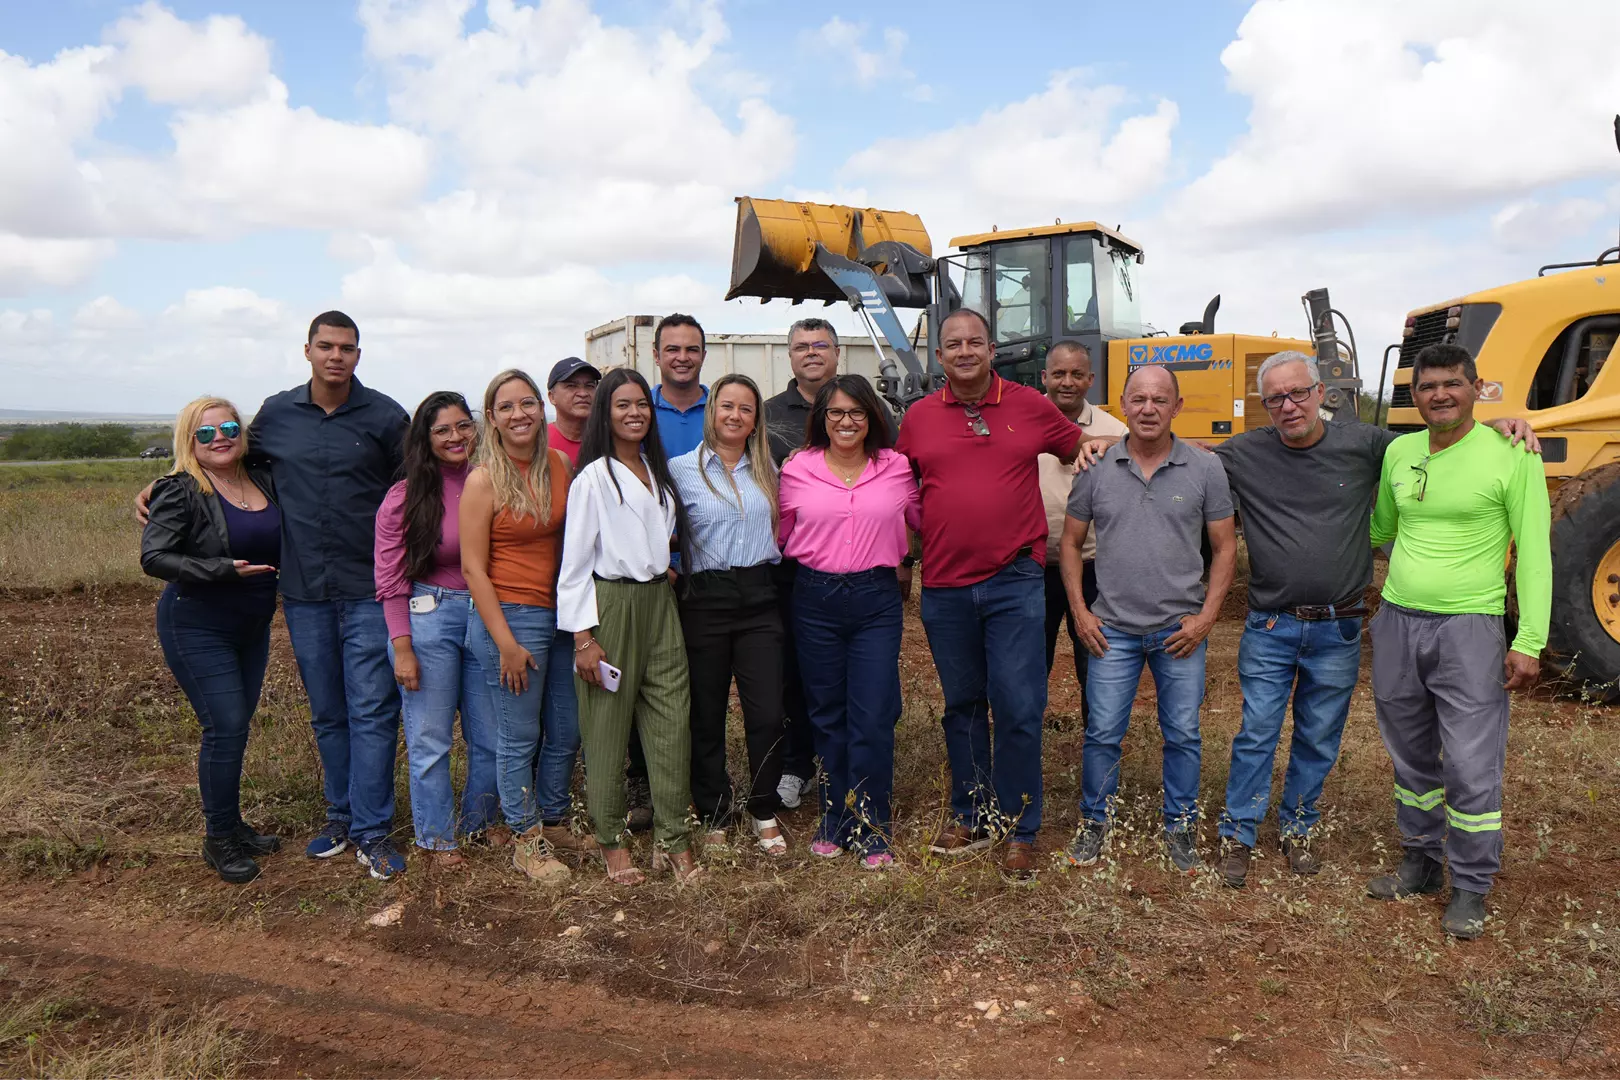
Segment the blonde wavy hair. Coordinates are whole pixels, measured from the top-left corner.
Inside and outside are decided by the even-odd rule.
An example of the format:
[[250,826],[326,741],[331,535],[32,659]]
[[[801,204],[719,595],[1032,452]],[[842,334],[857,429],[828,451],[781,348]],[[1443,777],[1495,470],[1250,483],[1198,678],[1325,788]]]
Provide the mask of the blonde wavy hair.
[[[516,517],[530,516],[542,524],[549,524],[551,517],[552,487],[547,424],[543,405],[544,399],[537,384],[526,372],[518,369],[508,369],[496,375],[486,388],[481,419],[481,436],[477,452],[478,465],[484,468],[491,481],[496,511],[506,508]],[[518,466],[504,445],[500,431],[495,422],[495,400],[499,388],[511,381],[520,381],[527,385],[536,399],[542,402],[537,421],[539,428],[530,467],[526,475]]]
[[194,433],[201,424],[202,416],[211,409],[220,408],[228,410],[233,418],[242,428],[239,440],[241,455],[237,460],[239,464],[249,451],[248,429],[235,405],[227,399],[203,395],[183,407],[176,420],[172,438],[174,465],[169,475],[188,474],[195,480],[204,495],[214,495],[214,487],[196,455],[194,448]]
[[[756,383],[746,375],[728,372],[711,385],[703,423],[703,447],[717,454],[720,443],[717,430],[717,405],[720,391],[730,385],[742,386],[753,395],[755,406],[755,425],[745,444],[744,453],[754,480],[765,494],[770,506],[773,525],[778,521],[778,475],[770,453],[763,397]],[[742,496],[728,470],[727,478],[738,506],[742,510]],[[705,467],[699,470],[705,483],[716,496],[724,498],[714,486]]]

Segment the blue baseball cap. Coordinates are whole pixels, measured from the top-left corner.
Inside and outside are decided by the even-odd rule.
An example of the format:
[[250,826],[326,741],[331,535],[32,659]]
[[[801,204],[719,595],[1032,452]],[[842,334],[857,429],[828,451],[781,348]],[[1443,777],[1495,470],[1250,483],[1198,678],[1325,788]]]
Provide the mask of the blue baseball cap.
[[600,371],[579,357],[567,357],[555,363],[550,372],[546,385],[548,390],[582,370],[590,371],[599,381],[601,377]]

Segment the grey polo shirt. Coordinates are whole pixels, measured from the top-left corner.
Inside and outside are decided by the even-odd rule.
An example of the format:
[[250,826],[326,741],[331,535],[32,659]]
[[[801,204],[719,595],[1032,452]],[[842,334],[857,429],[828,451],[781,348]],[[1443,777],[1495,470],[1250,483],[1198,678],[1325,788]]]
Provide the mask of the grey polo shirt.
[[1076,476],[1067,507],[1068,516],[1090,523],[1098,538],[1095,566],[1099,590],[1095,613],[1110,628],[1131,635],[1157,632],[1200,610],[1207,594],[1203,579],[1202,537],[1206,523],[1233,517],[1233,504],[1225,472],[1216,457],[1174,439],[1169,457],[1147,480],[1129,453],[1129,436],[1108,450],[1098,462]]

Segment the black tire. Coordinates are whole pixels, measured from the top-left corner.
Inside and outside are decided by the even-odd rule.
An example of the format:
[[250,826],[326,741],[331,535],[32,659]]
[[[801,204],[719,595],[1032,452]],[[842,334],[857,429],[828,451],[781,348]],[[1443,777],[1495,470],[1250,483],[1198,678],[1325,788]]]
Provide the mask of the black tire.
[[1620,644],[1610,635],[1593,606],[1593,583],[1601,559],[1620,539],[1620,463],[1589,471],[1565,483],[1553,498],[1551,535],[1553,594],[1548,651],[1555,666],[1564,670],[1576,689],[1603,703],[1620,703]]

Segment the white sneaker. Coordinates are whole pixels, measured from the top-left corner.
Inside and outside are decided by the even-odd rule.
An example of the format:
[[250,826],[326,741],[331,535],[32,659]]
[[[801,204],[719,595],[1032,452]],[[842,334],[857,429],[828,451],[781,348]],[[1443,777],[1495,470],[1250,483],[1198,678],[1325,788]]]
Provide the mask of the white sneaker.
[[778,795],[782,806],[786,809],[797,809],[801,804],[802,793],[810,788],[812,782],[790,773],[783,773],[778,786]]

